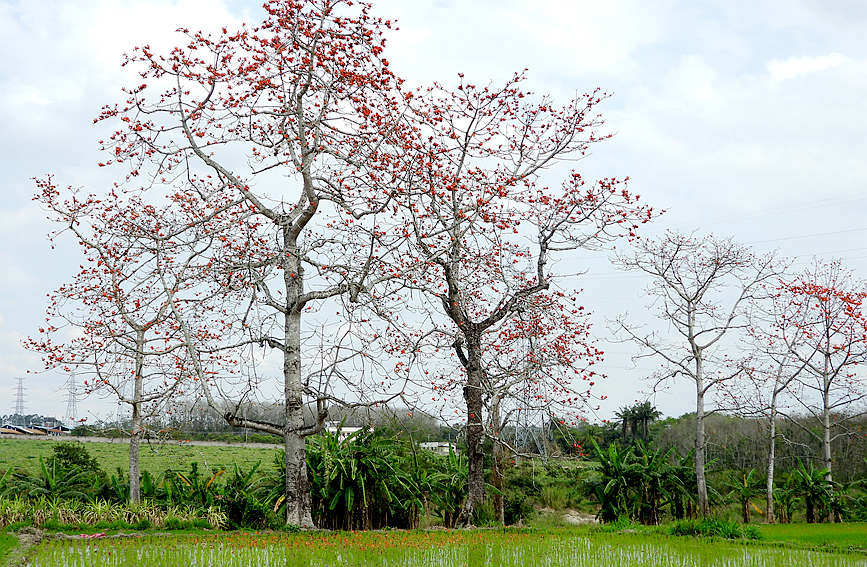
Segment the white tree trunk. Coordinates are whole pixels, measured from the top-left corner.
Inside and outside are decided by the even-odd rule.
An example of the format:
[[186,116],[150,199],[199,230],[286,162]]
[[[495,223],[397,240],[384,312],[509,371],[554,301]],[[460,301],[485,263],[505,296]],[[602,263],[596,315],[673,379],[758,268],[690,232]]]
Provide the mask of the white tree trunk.
[[698,499],[698,510],[701,515],[707,515],[709,512],[709,501],[707,489],[705,469],[706,465],[705,433],[704,418],[704,395],[700,390],[697,394],[696,417],[695,461],[695,469],[697,485]]
[[699,514],[703,516],[709,514],[709,501],[707,489],[705,469],[706,463],[705,440],[705,432],[704,419],[705,415],[704,400],[704,382],[702,374],[702,361],[699,355],[696,359],[696,426],[695,449],[695,469],[697,485],[698,507]]
[[775,523],[774,494],[775,451],[776,426],[776,402],[777,394],[775,389],[771,399],[768,429],[768,442],[767,476],[766,487],[766,523]]
[[315,528],[312,518],[311,509],[312,505],[306,463],[305,438],[300,434],[304,428],[303,397],[303,387],[301,370],[301,314],[302,308],[298,301],[303,293],[303,275],[296,244],[293,239],[287,242],[286,264],[284,274],[284,283],[287,291],[286,312],[284,318],[284,407],[285,411],[284,452],[286,477],[285,496],[287,525],[295,525],[306,528]]
[[143,366],[144,332],[138,330],[136,340],[134,383],[132,403],[132,416],[129,453],[129,477],[130,491],[129,498],[131,502],[136,503],[140,502],[140,480],[139,457],[140,438],[142,430],[142,422],[141,411],[143,392]]

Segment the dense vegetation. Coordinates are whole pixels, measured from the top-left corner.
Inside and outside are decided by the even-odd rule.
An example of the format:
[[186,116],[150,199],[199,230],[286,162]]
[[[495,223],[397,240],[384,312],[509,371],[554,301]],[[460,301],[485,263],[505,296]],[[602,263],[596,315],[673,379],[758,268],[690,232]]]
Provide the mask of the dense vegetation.
[[[162,447],[141,475],[142,505],[128,505],[129,481],[123,470],[123,445],[100,443],[55,443],[0,439],[0,448],[10,453],[0,474],[0,525],[28,522],[50,526],[87,524],[167,527],[278,528],[284,479],[280,451],[242,447]],[[634,522],[648,525],[697,517],[691,453],[670,442],[678,429],[690,419],[656,421],[653,414],[645,425],[602,424],[566,433],[585,436],[584,458],[514,458],[503,463],[501,488],[488,485],[489,496],[502,496],[505,524],[525,523],[539,511],[573,509],[597,516],[601,522]],[[314,519],[319,527],[333,529],[415,528],[436,524],[455,527],[465,496],[467,461],[460,451],[443,456],[421,449],[416,439],[426,437],[417,426],[364,428],[349,435],[325,432],[308,440],[307,463],[312,489]],[[867,520],[867,497],[863,471],[867,461],[845,464],[852,469],[851,481],[830,482],[813,462],[798,459],[775,478],[779,522]],[[764,483],[760,460],[747,469],[731,467],[744,462],[719,459],[712,462],[711,493],[715,516],[747,523],[764,514],[760,506]],[[498,516],[492,498],[475,512],[474,525],[496,525]],[[550,436],[546,442],[549,454],[556,454],[564,437]],[[680,523],[683,533],[694,531],[693,524]],[[27,459],[21,453],[38,450],[42,453]],[[739,423],[731,418],[722,418],[720,424]]]

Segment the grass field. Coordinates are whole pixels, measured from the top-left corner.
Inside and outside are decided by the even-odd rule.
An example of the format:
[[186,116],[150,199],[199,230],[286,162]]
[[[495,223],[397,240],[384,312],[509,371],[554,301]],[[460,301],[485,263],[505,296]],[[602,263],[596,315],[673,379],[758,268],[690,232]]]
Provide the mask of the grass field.
[[29,561],[35,567],[55,567],[151,565],[157,567],[220,565],[225,567],[286,565],[291,567],[358,566],[422,567],[485,566],[511,567],[545,565],[551,567],[595,567],[608,566],[667,567],[700,565],[704,567],[783,567],[807,565],[814,567],[867,567],[867,555],[855,553],[836,553],[768,545],[745,545],[736,543],[636,534],[602,534],[580,529],[541,531],[500,530],[412,532],[380,532],[309,534],[240,533],[137,537],[133,538],[85,540],[49,540],[30,550]]
[[859,549],[867,552],[867,523],[845,523],[841,524],[793,524],[757,525],[764,541],[773,542],[793,542],[811,546],[824,547],[836,549]]
[[[231,469],[234,463],[248,467],[261,459],[263,467],[271,467],[276,450],[255,447],[235,446],[217,446],[179,445],[175,442],[167,444],[142,444],[140,453],[141,469],[156,474],[170,468],[188,468],[190,463],[195,461],[206,470],[211,467]],[[18,468],[33,471],[39,467],[39,458],[49,456],[55,443],[50,441],[21,439],[0,439],[0,471]],[[106,472],[112,473],[119,467],[126,469],[128,465],[128,445],[124,443],[87,442],[86,447],[90,454],[96,458]]]

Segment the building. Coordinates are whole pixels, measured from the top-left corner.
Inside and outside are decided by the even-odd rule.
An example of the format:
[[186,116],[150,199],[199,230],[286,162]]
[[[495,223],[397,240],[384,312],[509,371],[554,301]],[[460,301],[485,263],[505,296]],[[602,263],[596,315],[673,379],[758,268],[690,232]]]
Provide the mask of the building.
[[425,450],[427,450],[437,454],[447,456],[451,452],[458,453],[457,446],[453,443],[446,441],[437,441],[435,442],[424,442],[420,443],[420,447]]
[[324,429],[330,433],[338,436],[338,440],[342,441],[354,433],[360,431],[363,427],[357,427],[341,426],[341,423],[330,421],[332,422],[326,422]]

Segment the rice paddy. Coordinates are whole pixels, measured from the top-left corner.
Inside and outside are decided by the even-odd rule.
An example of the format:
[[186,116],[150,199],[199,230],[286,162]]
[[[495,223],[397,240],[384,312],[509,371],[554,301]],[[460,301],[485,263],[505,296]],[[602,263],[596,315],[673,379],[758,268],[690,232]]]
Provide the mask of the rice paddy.
[[336,566],[443,567],[472,566],[509,567],[527,566],[570,567],[631,566],[642,567],[784,567],[806,565],[813,567],[867,567],[867,555],[856,553],[836,553],[779,546],[735,543],[637,534],[613,534],[591,533],[584,530],[563,530],[544,533],[509,530],[481,530],[468,532],[399,532],[306,534],[242,533],[168,536],[152,535],[137,537],[67,540],[51,538],[32,549],[29,558],[32,567],[106,567],[140,565],[160,567],[249,566],[332,567]]

